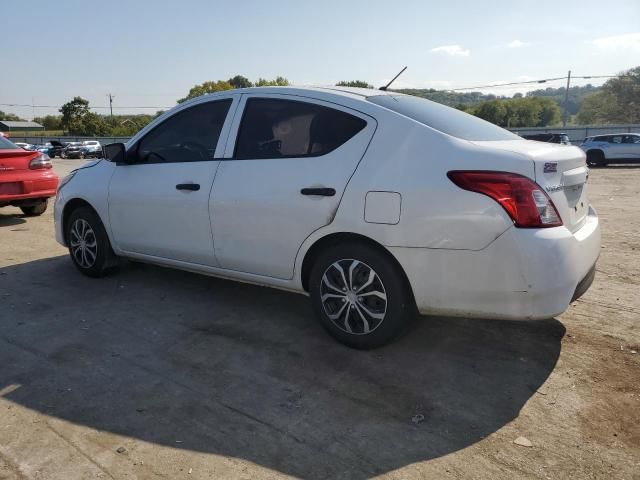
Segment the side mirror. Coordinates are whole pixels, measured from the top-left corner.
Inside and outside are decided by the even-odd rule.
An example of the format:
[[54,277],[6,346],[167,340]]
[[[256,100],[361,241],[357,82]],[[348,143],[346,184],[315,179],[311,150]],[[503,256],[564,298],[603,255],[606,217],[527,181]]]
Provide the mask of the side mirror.
[[103,146],[103,154],[104,158],[108,160],[117,164],[124,164],[128,163],[127,158],[126,151],[124,143],[114,143]]

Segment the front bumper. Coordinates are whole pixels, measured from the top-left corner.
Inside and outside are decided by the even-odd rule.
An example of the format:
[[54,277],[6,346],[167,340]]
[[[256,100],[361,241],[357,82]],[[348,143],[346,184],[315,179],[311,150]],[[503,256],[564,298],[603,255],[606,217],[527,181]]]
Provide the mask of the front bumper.
[[593,280],[590,276],[600,252],[600,230],[598,218],[594,210],[590,208],[585,225],[574,234],[564,227],[541,229],[526,229],[510,228],[482,251],[392,247],[388,249],[398,260],[408,276],[419,311],[424,314],[505,319],[542,319],[551,318],[564,312],[572,300],[584,293]]

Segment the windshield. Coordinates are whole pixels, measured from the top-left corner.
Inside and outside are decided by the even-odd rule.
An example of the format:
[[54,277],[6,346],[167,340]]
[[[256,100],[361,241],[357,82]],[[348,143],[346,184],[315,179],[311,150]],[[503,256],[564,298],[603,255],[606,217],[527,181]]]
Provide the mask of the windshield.
[[19,147],[4,137],[0,135],[0,149],[18,149]]
[[493,124],[479,118],[455,109],[418,97],[407,95],[379,95],[366,98],[371,102],[401,114],[439,131],[464,140],[479,141],[516,140],[521,137]]

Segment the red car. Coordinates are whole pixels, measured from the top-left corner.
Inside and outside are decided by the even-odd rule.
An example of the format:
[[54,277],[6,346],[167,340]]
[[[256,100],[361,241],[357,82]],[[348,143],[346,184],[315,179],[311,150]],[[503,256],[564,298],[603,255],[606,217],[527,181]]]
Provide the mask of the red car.
[[48,198],[55,196],[58,184],[58,177],[52,170],[52,163],[48,156],[37,151],[28,151],[20,148],[3,136],[0,136],[0,207],[11,205],[19,207],[26,216],[35,216],[40,215],[46,210]]

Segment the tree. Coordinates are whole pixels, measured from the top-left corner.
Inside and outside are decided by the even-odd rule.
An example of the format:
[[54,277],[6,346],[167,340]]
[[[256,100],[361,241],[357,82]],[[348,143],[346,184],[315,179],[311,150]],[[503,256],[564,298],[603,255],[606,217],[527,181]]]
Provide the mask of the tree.
[[587,96],[584,100],[581,108],[577,115],[577,120],[580,125],[587,125],[613,123],[618,123],[619,115],[616,96],[609,91],[601,91]]
[[219,81],[208,81],[201,84],[195,86],[191,88],[187,96],[178,100],[177,102],[181,103],[187,100],[209,93],[213,93],[221,91],[229,90],[234,88],[229,81],[217,80]]
[[61,130],[62,126],[61,117],[58,115],[47,115],[44,117],[36,117],[32,120],[44,126],[46,130]]
[[359,80],[354,80],[350,81],[341,81],[335,84],[337,85],[335,86],[355,87],[362,88],[368,88],[372,89],[375,88],[374,86],[365,81]]
[[488,100],[473,107],[467,110],[470,113],[490,122],[503,127],[509,127],[513,128],[543,126],[558,124],[560,121],[560,109],[556,103],[551,99],[547,98],[529,97],[521,97],[519,98]]
[[259,78],[257,82],[256,81],[255,86],[259,87],[268,86],[289,86],[290,82],[285,78],[281,76],[279,76],[275,78],[277,79],[270,80]]
[[237,75],[232,78],[229,79],[228,82],[233,88],[248,88],[253,86],[253,83],[247,78],[241,75]]
[[82,98],[83,97],[76,96],[71,101],[64,104],[59,110],[62,114],[61,123],[64,129],[73,134],[77,134],[82,128],[83,121],[90,112],[89,107],[89,101]]
[[0,121],[4,120],[9,121],[23,121],[23,119],[16,115],[12,113],[6,113],[2,111],[0,111]]

